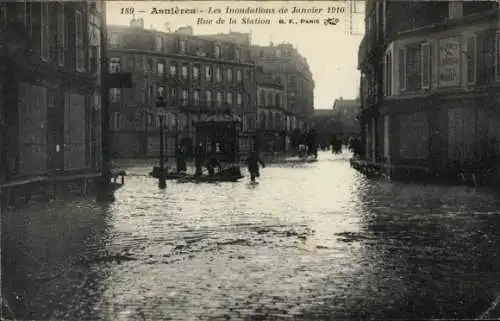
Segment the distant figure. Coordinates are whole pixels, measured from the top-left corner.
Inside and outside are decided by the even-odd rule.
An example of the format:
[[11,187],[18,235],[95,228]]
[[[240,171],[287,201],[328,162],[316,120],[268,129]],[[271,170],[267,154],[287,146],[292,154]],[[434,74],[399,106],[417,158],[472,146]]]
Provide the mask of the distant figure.
[[210,176],[214,176],[215,174],[215,169],[217,166],[219,174],[222,170],[222,167],[218,160],[213,157],[211,157],[207,163],[206,166],[208,172]]
[[362,149],[361,140],[360,141],[359,137],[353,137],[350,139],[349,146],[349,147],[355,157],[360,157],[361,155],[361,147]]
[[177,149],[176,157],[177,165],[176,163],[177,171],[178,173],[187,171],[187,165],[185,152],[183,148],[179,146]]
[[335,134],[332,138],[332,153],[337,154],[341,153],[342,149],[342,142]]
[[306,139],[307,147],[307,151],[308,155],[313,155],[316,160],[318,157],[318,147],[317,140],[318,142],[317,135],[317,134],[315,130],[311,129],[307,134]]
[[260,176],[260,173],[259,162],[263,168],[265,168],[265,164],[263,162],[259,157],[257,151],[252,151],[250,155],[245,161],[246,165],[247,164],[251,179],[251,182],[255,182],[255,179]]

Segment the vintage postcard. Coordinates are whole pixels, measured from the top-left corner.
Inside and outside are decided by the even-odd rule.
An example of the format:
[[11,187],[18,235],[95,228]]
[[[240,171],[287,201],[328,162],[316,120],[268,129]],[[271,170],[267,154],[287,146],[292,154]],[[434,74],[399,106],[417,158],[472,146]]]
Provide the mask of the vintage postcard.
[[500,21],[498,1],[415,1],[393,0],[281,1],[58,1],[0,0],[0,146],[1,320],[239,320],[250,321],[273,320],[451,319],[500,318],[500,278],[497,271],[500,243],[499,196],[500,162]]

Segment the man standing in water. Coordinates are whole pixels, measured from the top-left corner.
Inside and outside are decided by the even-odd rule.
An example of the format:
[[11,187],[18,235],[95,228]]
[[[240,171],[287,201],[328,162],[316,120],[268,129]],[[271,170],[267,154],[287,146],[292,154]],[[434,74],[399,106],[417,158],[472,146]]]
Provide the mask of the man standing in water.
[[195,176],[201,176],[203,172],[202,168],[203,164],[203,161],[204,157],[201,144],[200,144],[196,146],[195,151]]
[[246,163],[248,167],[247,167],[250,174],[252,184],[254,181],[255,183],[255,179],[260,176],[260,172],[259,163],[261,164],[263,168],[265,168],[265,164],[263,162],[259,157],[258,153],[256,150],[252,150],[249,157],[245,160],[245,164]]
[[179,146],[176,151],[177,170],[178,173],[185,172],[187,171],[187,167],[186,158],[185,152],[183,148]]

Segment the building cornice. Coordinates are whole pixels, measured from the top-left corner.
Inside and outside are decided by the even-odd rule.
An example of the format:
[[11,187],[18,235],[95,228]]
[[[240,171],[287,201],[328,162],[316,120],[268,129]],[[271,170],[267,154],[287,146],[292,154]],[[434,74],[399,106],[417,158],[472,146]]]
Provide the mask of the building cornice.
[[434,33],[448,31],[458,28],[478,24],[484,24],[490,22],[494,22],[498,19],[499,11],[496,9],[456,19],[448,19],[441,22],[436,23],[409,30],[402,31],[398,33],[393,38],[388,41],[389,42],[396,40],[423,35],[429,35],[430,33]]
[[[156,36],[168,37],[186,39],[190,39],[198,41],[202,41],[211,43],[215,44],[230,45],[234,45],[241,48],[245,48],[250,49],[251,45],[244,44],[233,41],[227,39],[219,38],[215,35],[204,35],[186,34],[178,32],[169,32],[152,29],[141,28],[124,25],[109,25],[107,28],[109,32],[114,33],[118,33],[123,35],[128,34],[132,34],[143,33]],[[221,37],[231,34],[221,34]]]
[[231,60],[224,60],[206,57],[181,54],[169,53],[160,52],[152,51],[137,49],[113,48],[109,48],[108,53],[110,56],[115,55],[127,54],[142,55],[153,56],[161,58],[171,58],[180,59],[193,60],[201,62],[207,62],[221,64],[255,68],[257,66],[251,63],[239,62]]

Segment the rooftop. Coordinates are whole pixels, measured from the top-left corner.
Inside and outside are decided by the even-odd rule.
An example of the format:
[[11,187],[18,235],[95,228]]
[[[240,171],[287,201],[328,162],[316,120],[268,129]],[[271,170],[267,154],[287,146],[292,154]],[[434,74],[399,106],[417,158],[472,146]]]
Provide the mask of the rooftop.
[[334,110],[330,109],[314,109],[314,117],[334,117],[335,115],[335,114]]
[[361,103],[360,99],[344,99],[341,97],[337,99],[335,99],[332,109],[334,110],[347,109],[354,109],[361,108]]

